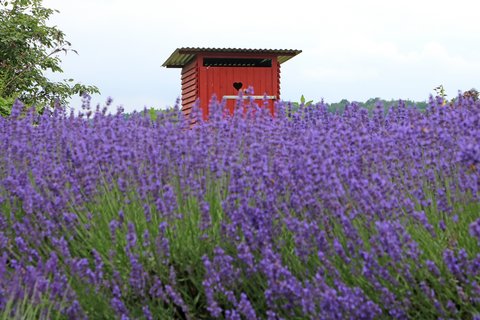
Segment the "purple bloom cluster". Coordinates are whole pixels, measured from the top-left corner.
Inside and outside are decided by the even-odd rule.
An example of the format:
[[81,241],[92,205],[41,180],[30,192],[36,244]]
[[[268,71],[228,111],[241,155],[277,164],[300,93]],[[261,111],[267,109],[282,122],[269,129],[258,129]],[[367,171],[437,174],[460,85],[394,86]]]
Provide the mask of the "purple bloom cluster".
[[146,114],[107,114],[105,109],[90,108],[88,97],[79,116],[59,108],[50,114],[20,114],[18,102],[9,119],[0,118],[0,313],[9,303],[28,299],[34,305],[47,298],[53,310],[69,318],[179,318],[275,319],[476,318],[480,307],[480,148],[480,103],[459,96],[454,105],[448,107],[431,97],[429,109],[423,112],[402,103],[385,111],[381,105],[370,113],[353,102],[341,113],[329,112],[325,103],[306,106],[291,114],[287,104],[277,103],[275,116],[251,102],[240,100],[237,113],[226,116],[223,103],[212,101],[209,121],[204,122],[200,115],[193,127],[177,109],[160,113],[154,122]]

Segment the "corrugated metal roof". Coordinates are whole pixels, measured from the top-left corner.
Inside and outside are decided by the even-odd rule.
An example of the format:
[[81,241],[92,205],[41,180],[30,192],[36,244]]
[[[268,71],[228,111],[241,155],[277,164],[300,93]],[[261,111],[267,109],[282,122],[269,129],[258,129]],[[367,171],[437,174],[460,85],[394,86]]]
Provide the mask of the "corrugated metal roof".
[[265,53],[277,55],[279,63],[282,63],[297,55],[302,52],[301,50],[287,49],[259,49],[237,48],[202,48],[184,47],[182,48],[177,48],[163,64],[162,66],[169,68],[181,68],[190,62],[194,58],[196,54],[201,53],[212,52],[219,53],[217,52],[232,53],[252,53],[265,54]]

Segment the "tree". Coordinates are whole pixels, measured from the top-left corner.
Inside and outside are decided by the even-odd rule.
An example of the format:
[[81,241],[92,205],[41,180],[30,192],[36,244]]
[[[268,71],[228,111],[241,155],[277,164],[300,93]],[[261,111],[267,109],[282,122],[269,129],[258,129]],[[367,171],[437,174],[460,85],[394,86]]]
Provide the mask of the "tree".
[[65,34],[55,26],[51,27],[46,24],[50,16],[59,11],[42,6],[42,0],[0,0],[0,109],[3,113],[6,107],[1,104],[9,103],[17,98],[27,105],[42,110],[47,106],[53,106],[55,102],[66,104],[68,98],[76,94],[91,93],[99,93],[98,87],[76,83],[71,79],[66,79],[61,82],[55,82],[50,80],[43,74],[47,71],[56,72],[63,72],[60,66],[61,60],[58,56],[62,53],[77,52],[71,48],[71,43],[65,39]]

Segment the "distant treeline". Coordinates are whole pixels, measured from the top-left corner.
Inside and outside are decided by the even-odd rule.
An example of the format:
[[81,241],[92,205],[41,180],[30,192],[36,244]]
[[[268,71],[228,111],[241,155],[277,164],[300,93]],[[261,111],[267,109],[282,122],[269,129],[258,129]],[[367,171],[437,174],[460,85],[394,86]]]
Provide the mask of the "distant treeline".
[[370,111],[374,109],[379,105],[383,106],[385,110],[389,109],[393,106],[397,106],[401,100],[407,107],[415,107],[421,110],[425,110],[427,108],[428,102],[424,101],[419,102],[415,101],[402,99],[392,100],[386,100],[379,98],[371,98],[364,102],[353,101],[349,101],[343,98],[340,102],[334,103],[327,103],[329,111],[334,112],[343,111],[346,105],[355,102],[361,107],[368,109]]
[[[428,103],[425,101],[420,102],[416,101],[400,99],[396,100],[386,100],[379,98],[370,98],[365,102],[351,101],[344,99],[336,103],[331,103],[325,102],[330,112],[336,112],[343,113],[346,106],[352,103],[357,103],[360,107],[368,109],[369,113],[373,110],[379,105],[382,105],[385,111],[389,109],[393,106],[397,106],[401,100],[407,107],[415,107],[421,110],[426,110]],[[144,110],[140,112],[136,111],[132,113],[125,113],[126,118],[128,118],[132,115],[140,113],[145,113],[149,115],[152,120],[155,120],[159,114],[168,114],[175,111],[174,107],[169,107],[166,109],[161,109],[151,108]],[[290,107],[291,112],[296,112],[300,106],[300,102],[291,102]],[[305,105],[313,104],[311,100],[307,102],[303,101]],[[289,102],[285,102],[288,106]]]

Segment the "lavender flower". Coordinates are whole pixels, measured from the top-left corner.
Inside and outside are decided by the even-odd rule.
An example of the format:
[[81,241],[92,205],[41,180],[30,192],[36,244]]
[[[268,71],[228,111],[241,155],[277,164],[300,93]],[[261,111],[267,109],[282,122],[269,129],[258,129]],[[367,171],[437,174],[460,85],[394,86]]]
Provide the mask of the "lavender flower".
[[480,218],[478,219],[472,223],[471,223],[469,227],[469,231],[471,236],[477,238],[478,243],[480,246]]
[[188,119],[177,109],[160,113],[154,122],[144,112],[126,115],[119,110],[115,115],[90,105],[90,98],[84,97],[83,115],[76,116],[62,108],[41,116],[23,112],[23,105],[17,101],[11,117],[0,122],[0,309],[13,299],[14,306],[28,298],[34,308],[41,301],[50,301],[47,307],[69,318],[102,317],[153,317],[281,319],[301,318],[340,319],[406,318],[410,316],[470,318],[475,316],[479,294],[480,238],[478,154],[480,139],[480,102],[459,98],[450,107],[432,96],[426,111],[420,111],[401,102],[392,107],[378,104],[371,114],[356,103],[347,103],[344,111],[331,112],[325,102],[293,109],[278,101],[273,118],[265,106],[242,98],[233,113],[225,112],[225,103],[212,99],[207,122],[197,106]]

